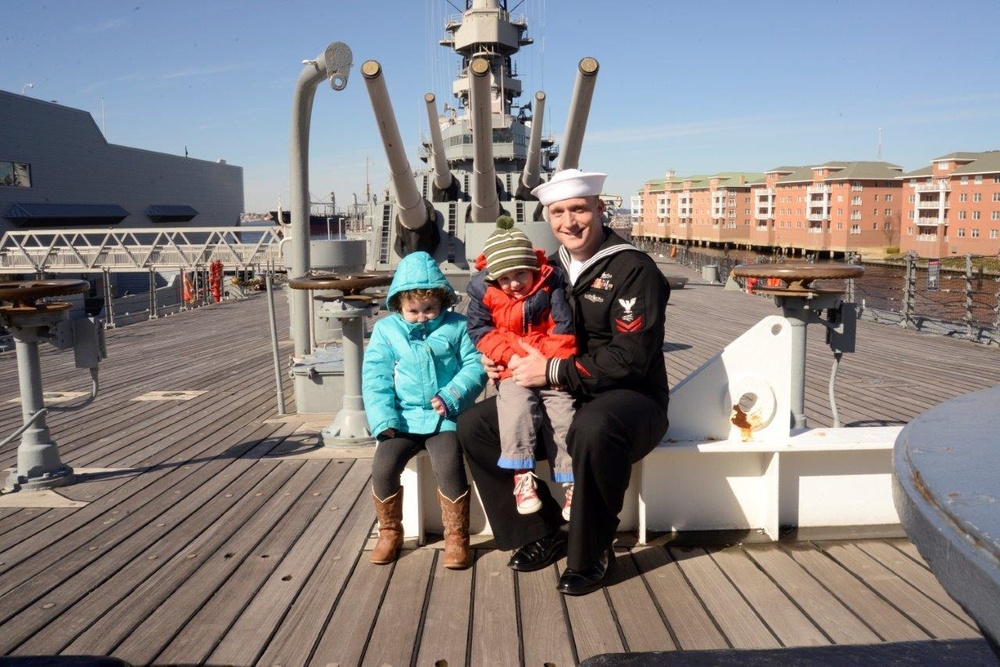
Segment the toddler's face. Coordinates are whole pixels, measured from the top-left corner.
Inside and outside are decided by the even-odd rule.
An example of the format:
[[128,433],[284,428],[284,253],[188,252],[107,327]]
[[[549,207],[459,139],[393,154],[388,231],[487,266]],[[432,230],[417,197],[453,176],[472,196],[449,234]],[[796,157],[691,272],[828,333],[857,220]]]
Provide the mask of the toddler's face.
[[439,316],[441,312],[441,302],[439,299],[432,297],[421,299],[414,296],[408,296],[400,300],[400,312],[405,321],[409,323],[421,323],[433,320]]
[[535,281],[535,272],[528,269],[515,269],[499,275],[496,280],[503,292],[511,296],[521,298],[529,293]]

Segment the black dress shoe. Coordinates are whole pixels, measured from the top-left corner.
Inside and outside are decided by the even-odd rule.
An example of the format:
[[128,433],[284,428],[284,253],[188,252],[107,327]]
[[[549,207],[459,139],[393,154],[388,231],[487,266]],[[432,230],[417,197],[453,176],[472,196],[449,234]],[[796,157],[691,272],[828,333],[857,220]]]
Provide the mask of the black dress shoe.
[[601,556],[596,564],[585,569],[577,570],[567,568],[560,577],[557,590],[565,595],[583,595],[602,588],[605,584],[609,575],[614,568],[615,562],[615,555],[613,549],[609,548]]
[[540,570],[553,564],[563,555],[566,544],[566,535],[560,528],[551,534],[522,546],[514,552],[508,563],[508,567],[516,571],[525,572]]

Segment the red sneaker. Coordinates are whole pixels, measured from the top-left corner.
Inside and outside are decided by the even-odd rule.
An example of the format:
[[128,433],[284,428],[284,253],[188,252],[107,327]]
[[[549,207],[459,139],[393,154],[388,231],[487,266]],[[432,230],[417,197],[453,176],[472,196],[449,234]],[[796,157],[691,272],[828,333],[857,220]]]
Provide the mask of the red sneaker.
[[516,501],[517,511],[521,514],[528,514],[536,512],[540,509],[542,504],[537,495],[535,478],[536,480],[536,476],[531,470],[520,473],[515,473],[514,478],[515,485],[513,491]]

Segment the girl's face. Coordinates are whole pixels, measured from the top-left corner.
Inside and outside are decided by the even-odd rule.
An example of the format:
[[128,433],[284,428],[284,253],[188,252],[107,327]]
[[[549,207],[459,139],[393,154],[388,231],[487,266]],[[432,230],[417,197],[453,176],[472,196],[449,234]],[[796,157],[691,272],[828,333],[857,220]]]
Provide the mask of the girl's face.
[[409,323],[422,323],[436,319],[441,314],[441,303],[439,299],[432,297],[421,299],[414,296],[407,296],[401,299],[400,306],[400,311],[404,320]]

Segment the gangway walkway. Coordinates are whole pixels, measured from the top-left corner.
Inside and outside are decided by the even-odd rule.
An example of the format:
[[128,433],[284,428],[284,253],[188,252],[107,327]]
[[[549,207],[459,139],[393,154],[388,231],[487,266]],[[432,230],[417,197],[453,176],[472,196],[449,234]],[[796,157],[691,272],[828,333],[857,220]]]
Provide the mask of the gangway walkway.
[[281,235],[278,227],[173,227],[106,229],[73,229],[8,231],[0,239],[0,274],[30,274],[83,273],[97,271],[122,273],[156,270],[181,271],[203,269],[217,259],[229,270],[246,270],[256,267],[283,267],[280,250]]

